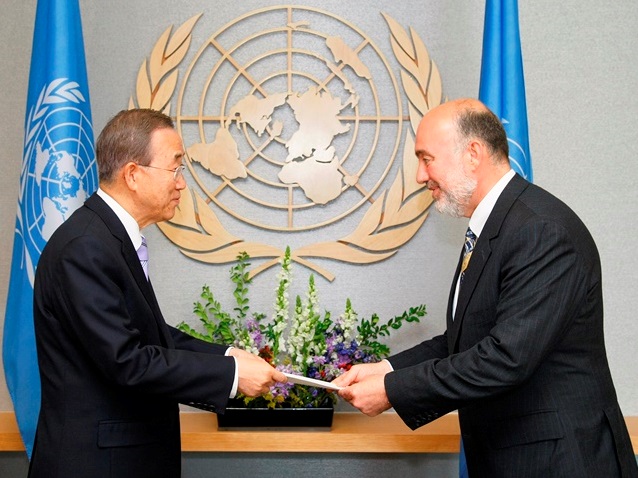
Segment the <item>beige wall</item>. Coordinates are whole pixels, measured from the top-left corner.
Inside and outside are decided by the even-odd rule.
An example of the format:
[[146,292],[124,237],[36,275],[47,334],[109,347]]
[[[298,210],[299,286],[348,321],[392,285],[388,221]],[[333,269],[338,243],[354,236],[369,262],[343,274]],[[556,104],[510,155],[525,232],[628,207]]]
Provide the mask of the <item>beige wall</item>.
[[[633,282],[638,258],[630,253],[637,231],[638,199],[634,182],[638,178],[635,119],[638,115],[638,65],[634,59],[638,44],[638,4],[633,0],[598,2],[536,0],[520,2],[520,19],[527,88],[531,150],[535,182],[562,198],[583,218],[597,242],[603,262],[608,354],[623,410],[628,415],[638,415],[637,371],[635,366],[638,335],[633,299],[638,293]],[[141,61],[146,58],[160,33],[171,24],[178,25],[196,13],[204,12],[193,38],[196,47],[224,24],[253,9],[281,3],[277,1],[209,2],[148,0],[97,2],[82,0],[81,4],[95,132],[100,131],[107,119],[120,109],[126,108]],[[317,280],[322,304],[338,315],[349,296],[362,316],[377,312],[386,319],[412,305],[427,303],[429,314],[417,333],[403,334],[391,343],[395,352],[442,331],[447,294],[467,221],[447,218],[433,212],[415,238],[394,257],[382,263],[366,267],[325,262],[337,275],[335,282]],[[355,2],[324,0],[302,3],[321,8],[355,24],[373,39],[386,56],[392,60],[388,30],[379,13],[386,12],[405,27],[413,27],[425,42],[440,69],[447,97],[477,96],[479,78],[483,16],[483,1],[449,0]],[[22,149],[24,116],[35,6],[35,0],[4,0],[0,22],[0,85],[4,104],[0,116],[1,173],[0,180],[0,324],[5,310]],[[227,266],[206,266],[183,257],[154,226],[147,233],[152,248],[154,285],[168,321],[193,320],[191,311],[202,284],[209,283],[230,305]],[[255,308],[269,313],[272,300],[272,273],[258,277],[253,287]],[[0,368],[0,410],[12,409]],[[242,237],[268,237],[268,233],[245,229]],[[297,267],[298,285],[305,282],[307,271]],[[346,231],[357,222],[356,216],[342,226]]]

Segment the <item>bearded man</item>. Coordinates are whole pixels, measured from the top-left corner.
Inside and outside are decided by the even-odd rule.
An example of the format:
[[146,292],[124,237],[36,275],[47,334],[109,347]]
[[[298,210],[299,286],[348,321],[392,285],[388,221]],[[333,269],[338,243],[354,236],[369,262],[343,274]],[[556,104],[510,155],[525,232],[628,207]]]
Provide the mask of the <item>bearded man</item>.
[[430,188],[438,210],[453,216],[470,218],[464,246],[450,290],[446,332],[378,363],[358,365],[334,381],[344,387],[338,394],[371,417],[392,407],[410,428],[415,429],[457,409],[470,478],[638,477],[638,468],[609,369],[604,342],[601,266],[597,248],[587,228],[572,210],[553,195],[521,178],[509,166],[507,137],[499,119],[476,99],[461,99],[444,104],[430,111],[419,125],[414,146],[419,165],[416,179]]

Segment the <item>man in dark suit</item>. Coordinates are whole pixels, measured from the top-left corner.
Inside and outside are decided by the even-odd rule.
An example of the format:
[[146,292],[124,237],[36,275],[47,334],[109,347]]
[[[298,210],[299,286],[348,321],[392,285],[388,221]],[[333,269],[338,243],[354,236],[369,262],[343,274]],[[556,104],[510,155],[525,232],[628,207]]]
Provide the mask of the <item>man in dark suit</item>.
[[42,401],[30,471],[32,478],[179,477],[181,468],[181,452],[178,402],[223,413],[228,400],[238,391],[250,396],[262,395],[275,381],[286,382],[285,376],[261,359],[244,351],[195,339],[166,324],[143,265],[136,249],[147,248],[139,229],[172,218],[185,185],[182,162],[184,155],[183,144],[169,117],[152,110],[122,111],[107,124],[96,143],[96,156],[99,169],[100,189],[53,234],[39,259],[34,288],[34,320],[42,389]]
[[377,364],[357,365],[334,382],[346,387],[339,394],[365,413],[373,416],[392,407],[409,427],[416,429],[457,408],[470,478],[583,477],[638,477],[638,469],[610,373],[604,344],[601,267],[597,249],[589,232],[573,211],[552,195],[515,174],[509,166],[507,138],[499,120],[479,101],[466,99],[446,103],[426,114],[418,128],[415,147],[418,164],[417,180],[430,188],[438,210],[459,217],[470,217],[469,226],[477,239],[470,257],[459,261],[450,294],[446,332]]

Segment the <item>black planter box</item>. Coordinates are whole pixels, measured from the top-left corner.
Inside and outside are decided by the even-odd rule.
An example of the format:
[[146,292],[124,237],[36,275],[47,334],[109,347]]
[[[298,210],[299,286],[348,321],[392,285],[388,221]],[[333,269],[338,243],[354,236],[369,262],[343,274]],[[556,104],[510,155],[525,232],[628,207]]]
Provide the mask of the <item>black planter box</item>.
[[239,429],[246,430],[251,429],[255,430],[274,429],[290,429],[297,430],[301,428],[308,429],[329,429],[332,425],[334,410],[332,404],[316,408],[246,408],[239,405],[231,404],[226,408],[225,414],[217,414],[219,430]]

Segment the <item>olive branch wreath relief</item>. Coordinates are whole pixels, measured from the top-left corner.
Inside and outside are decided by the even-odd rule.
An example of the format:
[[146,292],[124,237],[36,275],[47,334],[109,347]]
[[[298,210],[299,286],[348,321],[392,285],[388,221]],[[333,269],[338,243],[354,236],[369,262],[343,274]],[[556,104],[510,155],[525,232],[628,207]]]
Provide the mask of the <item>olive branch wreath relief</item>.
[[[440,73],[419,36],[412,28],[407,32],[391,16],[381,13],[389,26],[391,46],[396,59],[401,66],[401,80],[408,102],[409,120],[412,132],[406,131],[402,165],[390,187],[376,199],[370,198],[372,203],[355,229],[349,234],[337,240],[307,245],[291,251],[290,259],[313,270],[332,282],[334,275],[307,258],[325,258],[360,264],[375,263],[389,258],[414,236],[429,215],[427,211],[433,200],[429,190],[416,182],[417,163],[414,158],[414,135],[418,124],[427,111],[441,103],[443,98]],[[159,228],[186,256],[202,262],[217,264],[234,262],[240,253],[245,252],[252,258],[271,259],[251,270],[248,277],[253,277],[279,263],[285,253],[283,249],[263,243],[246,241],[233,235],[225,228],[207,202],[197,193],[187,187],[174,216],[170,221],[157,224]],[[187,20],[171,35],[172,27],[168,27],[158,39],[148,59],[143,61],[138,73],[135,94],[129,101],[129,108],[151,108],[170,115],[171,99],[176,89],[179,72],[178,67],[188,52],[192,37],[192,31],[202,13]]]

